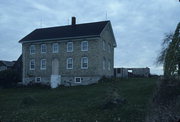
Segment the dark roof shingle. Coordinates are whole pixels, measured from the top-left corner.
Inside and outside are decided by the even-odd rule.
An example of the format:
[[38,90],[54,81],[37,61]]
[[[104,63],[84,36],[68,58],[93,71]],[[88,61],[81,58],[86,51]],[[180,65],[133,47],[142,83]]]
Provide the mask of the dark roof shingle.
[[37,29],[32,32],[20,40],[19,42],[31,41],[36,40],[52,39],[69,38],[85,36],[96,36],[100,35],[100,34],[108,22],[111,22],[109,21],[103,21],[99,22],[90,23],[80,24],[73,25],[61,26],[57,27],[43,28]]

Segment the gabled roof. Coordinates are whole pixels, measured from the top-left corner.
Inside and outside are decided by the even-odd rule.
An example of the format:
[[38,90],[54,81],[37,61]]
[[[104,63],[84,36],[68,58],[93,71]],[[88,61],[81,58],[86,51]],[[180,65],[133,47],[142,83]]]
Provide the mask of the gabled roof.
[[15,62],[11,61],[4,61],[0,60],[1,63],[8,67],[12,67],[13,66]]
[[109,21],[102,21],[100,22],[88,23],[72,25],[62,26],[57,27],[43,28],[37,29],[32,32],[19,41],[20,42],[36,41],[39,40],[58,39],[72,38],[81,37],[86,37],[95,36],[99,36],[102,31],[108,22],[111,22]]

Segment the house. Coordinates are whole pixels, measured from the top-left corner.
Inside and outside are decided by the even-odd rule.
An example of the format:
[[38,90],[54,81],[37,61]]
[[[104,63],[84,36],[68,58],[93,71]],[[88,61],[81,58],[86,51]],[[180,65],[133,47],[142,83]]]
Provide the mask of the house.
[[70,25],[56,27],[44,28],[36,29],[26,36],[19,41],[22,45],[23,74],[23,83],[27,84],[31,82],[36,83],[50,83],[51,85],[56,84],[69,85],[85,85],[95,83],[103,76],[109,77],[113,76],[114,56],[114,48],[116,47],[116,43],[112,28],[110,21],[104,21],[89,23],[80,24],[76,24],[76,18],[72,16],[72,24]]
[[7,70],[12,68],[15,62],[13,61],[6,61],[0,60],[0,71]]
[[150,73],[150,68],[146,67],[147,68],[114,68],[114,76],[117,77],[125,78],[130,77],[149,77]]

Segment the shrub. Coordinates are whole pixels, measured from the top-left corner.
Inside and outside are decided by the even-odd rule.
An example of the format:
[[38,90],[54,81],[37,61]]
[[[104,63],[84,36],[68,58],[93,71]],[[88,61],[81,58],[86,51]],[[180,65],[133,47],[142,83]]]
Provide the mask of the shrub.
[[21,81],[21,78],[17,76],[19,76],[19,73],[18,73],[13,70],[3,70],[5,71],[0,71],[0,87],[5,88],[13,87],[16,86],[17,83]]

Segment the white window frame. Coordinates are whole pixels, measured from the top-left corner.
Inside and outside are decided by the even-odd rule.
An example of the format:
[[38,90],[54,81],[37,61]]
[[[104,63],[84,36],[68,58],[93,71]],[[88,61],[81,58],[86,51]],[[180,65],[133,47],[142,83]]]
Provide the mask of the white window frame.
[[[40,66],[41,71],[42,70],[46,70],[46,59],[41,59]],[[43,67],[43,66],[43,61],[45,61],[45,65],[44,63],[45,67]]]
[[[41,44],[41,53],[46,53],[47,52],[47,48],[46,44]],[[45,51],[43,51],[44,48]]]
[[[29,66],[30,70],[35,70],[35,59],[31,59],[29,63]],[[34,62],[34,68],[30,67],[32,66],[31,63]]]
[[[73,42],[67,42],[67,52],[73,52]],[[72,45],[72,49],[70,51],[69,49],[69,45]]]
[[[81,69],[88,69],[88,57],[82,57],[81,60]],[[87,67],[83,67],[83,62],[84,64],[83,59],[87,59]]]
[[[66,67],[66,69],[73,69],[73,58],[67,58]],[[69,66],[68,63],[69,65],[69,60],[72,60],[72,67],[67,67]]]
[[103,41],[103,45],[102,43],[103,47],[104,52],[106,49],[106,43],[104,39]]
[[107,59],[103,58],[103,70],[107,69],[106,68],[106,60]]
[[[82,41],[81,44],[81,51],[88,51],[88,41]],[[87,48],[85,50],[84,47],[84,43],[87,43]]]
[[[59,51],[59,44],[57,43],[53,43],[52,46],[52,52],[54,53],[58,53]],[[58,48],[55,47],[56,45],[57,47]],[[58,50],[55,50],[56,49]]]
[[[75,83],[81,83],[82,82],[81,77],[75,77],[74,81],[75,80]],[[76,82],[77,80],[76,79],[80,79],[80,82]]]
[[[41,81],[41,77],[35,77],[35,81],[36,83],[40,83]],[[37,80],[40,79],[39,81]]]
[[35,45],[30,45],[29,51],[30,49],[30,54],[35,54],[36,50]]

